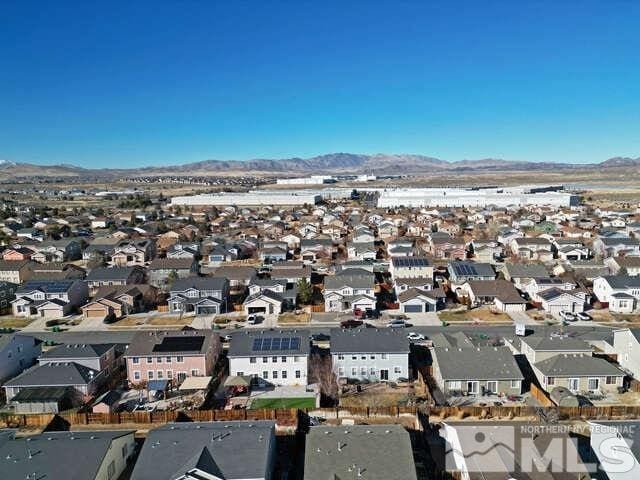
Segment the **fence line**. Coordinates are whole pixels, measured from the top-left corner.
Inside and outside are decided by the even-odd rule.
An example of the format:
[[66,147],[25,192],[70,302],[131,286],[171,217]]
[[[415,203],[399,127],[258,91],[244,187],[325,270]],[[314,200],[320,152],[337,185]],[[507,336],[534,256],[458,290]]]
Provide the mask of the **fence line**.
[[[274,420],[279,426],[292,427],[297,426],[300,413],[334,419],[353,417],[397,417],[422,413],[433,418],[458,418],[473,417],[482,419],[497,418],[536,417],[540,408],[528,406],[481,406],[427,407],[421,408],[412,406],[404,407],[394,407],[350,407],[296,409],[214,410],[172,411],[101,413],[20,414],[0,414],[0,428],[10,428],[31,427],[44,428],[55,422],[72,426],[77,425],[165,424],[171,422],[207,421]],[[559,419],[627,419],[640,417],[640,406],[615,406],[552,407],[559,413]]]

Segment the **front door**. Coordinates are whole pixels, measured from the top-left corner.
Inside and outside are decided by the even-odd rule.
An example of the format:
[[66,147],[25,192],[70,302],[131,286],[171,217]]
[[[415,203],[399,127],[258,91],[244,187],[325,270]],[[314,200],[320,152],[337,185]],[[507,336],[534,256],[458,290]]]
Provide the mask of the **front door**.
[[388,370],[386,369],[381,369],[380,372],[380,379],[384,381],[384,380],[388,380]]

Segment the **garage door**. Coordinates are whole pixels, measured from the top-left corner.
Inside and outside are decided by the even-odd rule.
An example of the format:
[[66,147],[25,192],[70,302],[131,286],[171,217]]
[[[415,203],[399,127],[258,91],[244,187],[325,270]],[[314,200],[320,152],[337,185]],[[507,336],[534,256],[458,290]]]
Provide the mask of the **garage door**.
[[105,310],[101,309],[97,309],[93,310],[85,310],[85,314],[87,318],[101,318],[105,316]]
[[553,313],[557,313],[563,310],[570,310],[570,309],[569,305],[560,305],[554,304],[556,305],[549,305],[549,311]]
[[423,306],[421,305],[405,305],[404,308],[404,312],[407,313],[418,313],[423,312]]

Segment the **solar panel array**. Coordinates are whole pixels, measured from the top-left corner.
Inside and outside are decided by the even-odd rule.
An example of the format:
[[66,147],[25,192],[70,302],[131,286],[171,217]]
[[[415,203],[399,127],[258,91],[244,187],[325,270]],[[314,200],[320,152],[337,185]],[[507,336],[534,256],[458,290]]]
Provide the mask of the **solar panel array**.
[[454,264],[454,268],[457,274],[466,276],[471,275],[476,275],[478,274],[476,269],[473,265],[466,263],[456,263],[458,264]]
[[257,338],[253,340],[252,351],[287,351],[289,350],[296,351],[300,349],[300,337],[278,337],[274,338]]

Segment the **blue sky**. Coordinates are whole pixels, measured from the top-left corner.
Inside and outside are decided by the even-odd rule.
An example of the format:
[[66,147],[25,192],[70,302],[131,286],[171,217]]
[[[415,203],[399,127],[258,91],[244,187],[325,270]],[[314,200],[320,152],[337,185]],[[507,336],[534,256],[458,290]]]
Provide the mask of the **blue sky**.
[[31,2],[6,0],[0,4],[0,159],[38,163],[70,163],[88,167],[104,167],[171,164],[210,159],[280,158],[337,152],[370,153],[420,153],[450,160],[487,157],[541,161],[597,162],[616,155],[640,157],[640,1],[445,2],[306,1],[152,2]]

